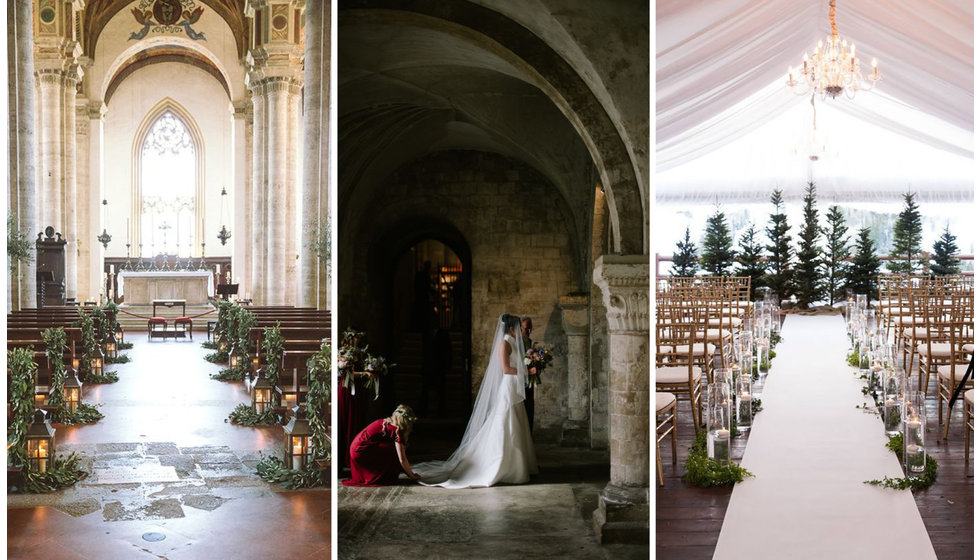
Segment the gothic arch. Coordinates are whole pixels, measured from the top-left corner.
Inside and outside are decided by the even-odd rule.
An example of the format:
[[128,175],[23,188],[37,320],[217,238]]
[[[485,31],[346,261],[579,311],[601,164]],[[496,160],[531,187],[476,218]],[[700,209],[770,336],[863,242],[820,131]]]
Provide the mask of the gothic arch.
[[144,117],[134,136],[131,153],[132,169],[132,192],[130,210],[130,217],[133,223],[133,246],[137,247],[142,241],[142,147],[150,130],[160,117],[168,112],[173,113],[188,131],[192,139],[195,151],[195,185],[194,192],[195,200],[193,221],[196,245],[205,233],[201,229],[201,221],[204,217],[205,205],[205,145],[202,134],[195,120],[187,109],[171,98],[167,97],[158,102]]

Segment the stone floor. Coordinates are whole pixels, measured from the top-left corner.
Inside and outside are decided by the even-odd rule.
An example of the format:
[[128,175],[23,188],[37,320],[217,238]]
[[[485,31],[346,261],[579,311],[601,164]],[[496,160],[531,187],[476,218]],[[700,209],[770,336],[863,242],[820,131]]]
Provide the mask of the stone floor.
[[100,403],[105,419],[92,426],[57,427],[57,453],[78,453],[89,476],[74,487],[49,494],[8,494],[8,558],[35,557],[77,559],[155,558],[178,559],[270,558],[281,556],[286,541],[298,557],[328,558],[330,549],[330,492],[326,490],[286,492],[261,480],[253,469],[261,455],[280,452],[282,427],[246,428],[225,423],[226,416],[238,403],[250,400],[240,384],[212,381],[207,375],[221,368],[202,360],[207,351],[198,342],[164,341],[145,342],[145,338],[131,335],[130,363],[111,366],[120,376],[119,383],[85,387],[85,402]]
[[[358,488],[338,487],[338,559],[430,558],[544,558],[647,559],[650,553],[647,545],[599,545],[592,526],[592,513],[596,508],[599,493],[609,477],[608,452],[539,445],[537,451],[541,473],[526,485],[504,485],[490,488],[455,490],[419,486],[406,480],[401,485],[382,488]],[[422,434],[418,428],[411,437],[424,440],[412,442],[408,448],[413,463],[433,456],[433,441]],[[447,457],[452,448],[443,451]]]

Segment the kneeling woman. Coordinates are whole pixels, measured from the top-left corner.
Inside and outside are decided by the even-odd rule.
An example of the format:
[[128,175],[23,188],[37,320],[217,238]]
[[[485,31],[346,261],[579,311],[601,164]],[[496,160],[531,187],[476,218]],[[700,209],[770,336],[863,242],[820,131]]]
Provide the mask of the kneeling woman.
[[356,436],[350,446],[351,478],[341,482],[346,486],[384,486],[396,484],[400,473],[405,472],[411,480],[418,480],[419,476],[413,472],[406,455],[405,445],[416,418],[408,405],[399,405],[390,417],[374,421]]

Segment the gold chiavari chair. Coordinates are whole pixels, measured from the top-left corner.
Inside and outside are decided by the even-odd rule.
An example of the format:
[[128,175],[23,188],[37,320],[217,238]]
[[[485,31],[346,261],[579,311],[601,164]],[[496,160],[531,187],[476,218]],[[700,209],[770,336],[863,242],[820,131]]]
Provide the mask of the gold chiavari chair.
[[683,296],[678,297],[678,290],[673,290],[657,301],[656,330],[656,390],[674,394],[676,398],[686,397],[690,402],[695,431],[700,431],[702,423],[701,402],[702,380],[702,368],[698,365],[694,352],[697,345],[695,334],[698,319],[698,306],[688,307],[684,305]]
[[657,471],[658,479],[660,486],[664,486],[663,466],[660,448],[660,442],[669,435],[671,436],[672,464],[676,464],[677,460],[676,447],[676,396],[668,392],[656,392],[656,440],[657,446],[656,451]]
[[[939,400],[939,417],[940,425],[944,426],[943,435],[945,440],[952,420],[952,411],[950,407],[945,426],[943,422],[943,410],[952,400],[952,396],[964,376],[969,363],[969,350],[972,346],[972,333],[974,296],[971,285],[968,289],[959,277],[944,278],[941,292],[943,300],[942,304],[945,322],[945,327],[942,332],[948,337],[948,341],[940,344],[938,349],[932,344],[932,351],[941,352],[946,362],[937,366],[937,393]],[[972,387],[973,383],[970,379],[965,386]],[[945,356],[948,351],[949,357]]]

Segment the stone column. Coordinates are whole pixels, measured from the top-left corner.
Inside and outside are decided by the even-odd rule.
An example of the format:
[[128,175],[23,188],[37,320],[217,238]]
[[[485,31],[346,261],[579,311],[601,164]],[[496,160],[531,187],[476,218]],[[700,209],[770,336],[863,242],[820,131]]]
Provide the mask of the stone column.
[[56,2],[42,10],[36,22],[35,33],[35,70],[39,86],[39,101],[38,126],[40,131],[39,162],[40,228],[51,226],[67,239],[65,280],[66,296],[72,298],[77,296],[77,222],[75,218],[76,198],[75,185],[76,149],[75,113],[76,109],[76,89],[83,76],[81,61],[82,48],[75,35],[75,13],[83,7],[81,2]]
[[288,233],[286,226],[286,210],[289,193],[287,182],[287,173],[288,165],[286,153],[295,147],[289,145],[288,108],[288,84],[280,80],[273,80],[266,85],[268,105],[268,194],[266,214],[267,231],[266,278],[265,302],[269,305],[285,305],[286,275],[286,237]]
[[88,110],[89,101],[84,98],[78,98],[76,108],[76,141],[75,146],[77,166],[75,176],[76,185],[74,210],[72,219],[75,223],[75,231],[77,254],[77,281],[76,292],[78,301],[84,301],[92,292],[89,273],[91,266],[91,246],[94,240],[87,235],[91,229],[88,223],[89,210],[88,197],[90,190],[90,172],[89,168],[91,123],[89,119]]
[[305,39],[303,116],[304,122],[302,139],[304,148],[302,197],[302,227],[300,237],[297,305],[325,307],[325,301],[321,301],[319,287],[326,282],[326,272],[311,249],[311,237],[322,231],[328,219],[328,201],[320,195],[327,183],[328,163],[328,109],[330,69],[329,64],[329,54],[330,34],[329,2],[308,2],[305,9],[306,23]]
[[296,293],[295,260],[297,244],[295,216],[298,110],[298,98],[302,77],[302,48],[300,43],[301,29],[297,27],[304,2],[296,0],[247,0],[245,9],[255,41],[246,58],[247,84],[255,100],[254,154],[256,158],[255,169],[262,168],[263,174],[253,178],[253,210],[264,236],[252,235],[263,246],[253,253],[253,290],[254,297],[261,298],[265,305],[280,305],[294,302]]
[[[34,80],[34,56],[32,10],[33,2],[7,1],[7,14],[9,77],[8,97],[9,101],[9,145],[8,207],[14,218],[16,228],[33,241],[39,231],[37,211],[36,122],[36,96]],[[8,266],[8,298],[11,310],[36,306],[36,258],[17,264],[12,271]]]
[[567,338],[568,350],[567,356],[568,372],[568,408],[569,416],[562,427],[562,445],[586,446],[590,444],[589,429],[589,411],[590,393],[588,349],[589,321],[588,294],[569,294],[560,298],[560,307],[562,311],[562,326]]
[[[244,297],[245,286],[251,286],[251,245],[248,225],[253,222],[251,212],[251,186],[248,173],[250,148],[248,137],[248,124],[249,102],[246,98],[233,102],[233,144],[232,155],[234,162],[234,180],[229,190],[232,195],[231,220],[233,251],[232,258],[233,282],[239,282],[241,291],[238,297]],[[213,239],[217,242],[216,236],[210,234],[210,229],[201,233],[206,243]]]
[[41,229],[51,226],[59,233],[66,233],[62,224],[62,213],[63,209],[62,198],[63,194],[61,114],[64,76],[59,72],[42,72],[38,71],[39,91],[39,129],[40,133],[39,152],[40,180],[39,189],[40,201],[39,214]]
[[608,322],[610,345],[610,481],[600,494],[599,505],[593,516],[596,532],[602,543],[647,542],[649,537],[649,448],[651,428],[649,413],[649,260],[647,255],[604,255],[596,261],[593,280],[601,289]]
[[283,233],[285,237],[285,272],[283,286],[284,303],[288,305],[296,305],[298,293],[298,262],[301,231],[297,206],[297,196],[300,191],[297,167],[300,163],[300,138],[301,88],[297,83],[288,87],[287,98],[287,137],[288,145],[286,153],[286,192],[285,221]]
[[63,91],[64,97],[62,103],[63,110],[62,115],[64,120],[62,127],[64,134],[63,138],[64,176],[64,205],[65,210],[63,218],[65,237],[68,242],[66,248],[66,298],[71,299],[77,299],[79,239],[77,224],[77,196],[76,169],[77,165],[76,154],[76,114],[77,110],[76,99],[76,83],[69,82],[68,86]]
[[[102,100],[94,100],[87,104],[85,117],[88,121],[88,151],[79,150],[81,166],[88,167],[88,182],[83,184],[78,194],[79,206],[79,236],[82,240],[78,246],[83,251],[82,266],[87,279],[87,290],[79,292],[82,300],[96,300],[104,285],[104,256],[105,250],[96,239],[100,232],[103,185],[104,116],[107,109]],[[139,258],[138,235],[134,223],[134,234],[131,251],[134,258]],[[119,201],[119,207],[133,208],[132,201]],[[125,244],[125,232],[123,232],[122,240]]]
[[266,121],[266,101],[263,85],[258,85],[252,89],[253,113],[253,165],[251,199],[251,211],[253,218],[250,224],[251,262],[251,280],[249,286],[251,297],[257,305],[265,304],[266,223],[265,217],[266,199],[266,166],[267,156],[265,139]]

